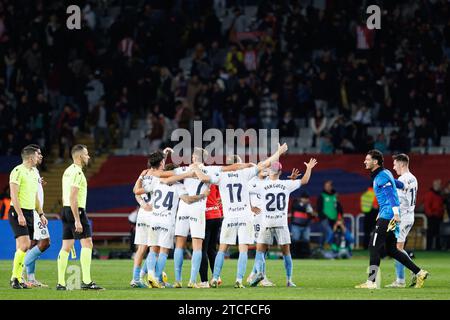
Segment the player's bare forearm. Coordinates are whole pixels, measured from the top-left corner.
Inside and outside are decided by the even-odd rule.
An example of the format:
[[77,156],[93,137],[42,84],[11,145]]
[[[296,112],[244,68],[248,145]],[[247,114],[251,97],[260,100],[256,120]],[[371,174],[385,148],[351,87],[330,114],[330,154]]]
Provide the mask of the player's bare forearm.
[[[138,190],[142,189],[143,191],[142,184],[142,180],[140,176],[135,183],[134,188],[133,186],[133,191],[136,195],[138,191]],[[141,192],[140,194],[142,194]]]
[[141,207],[145,204],[142,198],[139,196],[135,194],[135,198],[137,202]]
[[176,174],[172,171],[154,170],[153,172],[152,170],[152,175],[156,177],[163,178],[168,178],[173,176]]
[[267,159],[259,163],[258,164],[258,171],[260,171],[270,166],[271,163],[275,161],[278,161],[280,156],[285,153],[288,149],[287,145],[285,142],[283,145],[279,146],[277,151],[271,156]]
[[236,163],[231,165],[222,167],[222,172],[227,172],[240,170],[252,167],[254,165],[250,163]]
[[78,211],[78,188],[72,187],[71,193],[70,196],[70,205],[72,213],[73,216],[76,222],[78,222],[80,221],[80,217]]
[[41,204],[37,193],[36,194],[36,204],[35,208],[38,213],[39,214],[43,214],[43,209]]
[[184,195],[179,198],[181,199],[185,202],[189,204],[197,202],[202,200],[206,198],[206,196],[205,194],[202,194],[198,195],[194,195],[192,196]]
[[304,175],[301,180],[301,184],[304,185],[305,185],[309,182],[311,175],[312,172],[312,168],[307,167],[306,171]]
[[179,181],[183,180],[187,178],[192,177],[192,172],[191,171],[178,175],[172,175],[171,177],[165,178],[161,178],[161,182],[167,184],[172,184]]
[[23,213],[21,209],[20,202],[18,196],[19,187],[18,185],[14,183],[10,183],[10,191],[11,201],[17,214],[21,216],[23,215]]
[[211,179],[208,175],[204,174],[203,171],[198,168],[194,168],[193,170],[198,179],[204,183],[210,183]]

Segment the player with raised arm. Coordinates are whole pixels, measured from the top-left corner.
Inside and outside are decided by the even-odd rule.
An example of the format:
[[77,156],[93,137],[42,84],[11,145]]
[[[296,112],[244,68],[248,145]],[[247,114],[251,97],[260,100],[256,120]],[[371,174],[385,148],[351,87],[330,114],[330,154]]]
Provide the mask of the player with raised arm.
[[[257,166],[249,164],[252,167],[230,171],[225,171],[226,167],[221,171],[219,175],[208,180],[206,176],[203,178],[201,172],[197,173],[203,181],[213,183],[218,185],[222,200],[224,218],[220,235],[220,240],[219,251],[215,259],[213,277],[211,281],[211,287],[218,287],[218,281],[223,266],[225,254],[230,245],[235,245],[238,238],[239,244],[239,254],[238,265],[235,284],[235,288],[244,288],[242,281],[246,269],[248,257],[248,246],[254,243],[253,222],[253,213],[250,207],[249,192],[248,188],[250,180],[258,174],[262,170],[270,166],[271,163],[279,158],[289,148],[284,143],[271,157],[261,162]],[[235,161],[242,162],[239,157],[234,156]]]
[[[197,275],[199,271],[202,258],[202,246],[205,235],[205,221],[206,199],[204,199],[190,204],[183,201],[179,203],[175,226],[176,243],[174,253],[175,283],[175,288],[182,288],[182,269],[184,254],[184,250],[189,232],[191,233],[193,251],[191,261],[191,270],[190,279],[188,283],[188,288],[201,288],[196,282]],[[192,165],[177,168],[173,171],[178,175],[188,172],[192,168],[196,168],[209,177],[218,175],[220,168],[219,166],[204,166],[203,162],[208,155],[205,149],[195,148],[192,155]],[[189,196],[199,195],[203,193],[207,187],[206,183],[195,177],[183,179],[184,186],[187,191]]]
[[148,240],[150,229],[150,225],[152,205],[150,204],[152,193],[145,190],[153,183],[153,179],[160,177],[169,177],[173,175],[173,172],[164,172],[161,170],[164,166],[167,155],[171,151],[170,147],[163,150],[165,151],[155,151],[148,156],[147,169],[142,172],[137,180],[133,189],[136,199],[140,206],[137,216],[135,238],[134,242],[137,246],[137,250],[134,257],[133,276],[130,286],[134,288],[147,288],[147,281],[148,265],[154,265],[156,262],[156,258],[150,251],[142,268],[141,267],[145,254],[148,249]]
[[[409,171],[409,157],[405,154],[393,155],[393,169],[399,176],[398,180],[404,184],[404,188],[398,191],[398,193],[400,204],[400,210],[399,214],[400,222],[396,230],[397,244],[396,242],[397,249],[407,254],[404,248],[407,236],[414,224],[414,213],[418,188],[418,182],[415,176]],[[404,267],[400,262],[396,261],[395,262],[396,275],[397,277],[395,281],[385,287],[392,288],[403,288],[406,286],[405,281],[405,276]],[[414,275],[413,277],[411,286],[414,286],[416,282]]]
[[[34,222],[34,232],[31,244],[31,248],[27,253],[25,259],[25,266],[27,277],[26,284],[31,287],[48,287],[48,285],[42,283],[35,278],[36,260],[50,247],[50,235],[48,229],[48,222],[44,214],[45,213],[39,213],[35,210],[33,210]],[[40,175],[37,166],[42,165],[43,158],[41,150],[38,145],[33,144],[26,147],[35,148],[38,154],[38,158],[37,165],[34,169],[39,178],[38,191],[38,198],[42,209],[44,205],[44,195],[43,186],[46,184],[44,180]]]
[[[36,148],[26,147],[21,150],[22,163],[14,168],[11,172],[9,181],[11,196],[11,205],[8,215],[8,219],[14,234],[16,241],[16,251],[14,257],[12,275],[10,284],[13,289],[30,289],[25,283],[22,276],[26,253],[30,247],[32,237],[34,233],[34,225],[33,210],[37,210],[39,214],[44,214],[37,195],[39,181],[39,177],[34,169],[39,161],[39,156]],[[42,223],[47,222],[43,219]]]
[[[152,288],[162,288],[167,285],[160,280],[163,272],[170,249],[172,249],[174,244],[175,225],[176,213],[180,199],[189,204],[206,199],[209,193],[208,187],[202,194],[189,196],[183,185],[175,180],[181,180],[186,177],[182,175],[178,175],[170,178],[159,178],[155,177],[150,185],[145,186],[145,191],[152,193],[151,205],[152,209],[150,213],[151,217],[149,226],[148,243],[150,250],[149,254],[154,256],[148,268],[148,280]],[[167,164],[164,171],[171,171],[177,167],[172,164]],[[158,169],[162,170],[162,162]]]
[[308,183],[310,179],[312,170],[317,164],[316,159],[311,158],[309,162],[305,163],[306,169],[304,176],[299,180],[295,179],[299,176],[298,170],[294,170],[290,180],[280,180],[280,176],[282,172],[282,165],[278,162],[273,162],[269,170],[269,179],[262,181],[259,185],[258,192],[261,196],[262,202],[262,206],[261,210],[263,215],[262,226],[257,241],[257,246],[255,260],[257,274],[250,283],[250,286],[255,286],[264,279],[263,273],[265,261],[265,254],[269,245],[273,245],[273,238],[275,237],[277,244],[281,246],[286,274],[288,287],[296,287],[292,280],[292,269],[293,271],[292,258],[290,252],[290,234],[288,226],[288,206],[290,193]]
[[390,171],[383,167],[384,160],[382,153],[378,150],[370,150],[367,154],[364,161],[365,168],[371,171],[371,176],[373,180],[373,188],[380,208],[375,230],[371,238],[369,245],[370,258],[369,269],[369,273],[367,281],[359,285],[354,288],[371,289],[377,289],[377,285],[375,281],[380,263],[380,254],[384,247],[388,255],[401,263],[414,273],[417,277],[416,288],[421,288],[429,274],[426,270],[421,269],[411,261],[407,254],[397,248],[397,240],[395,237],[394,232],[396,225],[400,220],[399,198],[395,187],[396,183]]

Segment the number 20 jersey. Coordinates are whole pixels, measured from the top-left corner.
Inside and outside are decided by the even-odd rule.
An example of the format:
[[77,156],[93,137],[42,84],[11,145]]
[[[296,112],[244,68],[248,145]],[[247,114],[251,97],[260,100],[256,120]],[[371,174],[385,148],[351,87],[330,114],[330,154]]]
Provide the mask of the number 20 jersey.
[[301,180],[274,180],[266,179],[258,182],[258,185],[254,191],[260,195],[261,207],[261,213],[263,216],[262,223],[264,227],[282,227],[288,225],[288,221],[287,216],[290,193],[301,187]]

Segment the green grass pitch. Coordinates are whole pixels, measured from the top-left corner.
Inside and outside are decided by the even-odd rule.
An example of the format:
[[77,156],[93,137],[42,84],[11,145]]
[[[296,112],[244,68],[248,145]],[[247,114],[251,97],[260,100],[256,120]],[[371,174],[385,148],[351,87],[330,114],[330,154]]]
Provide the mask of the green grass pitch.
[[[365,253],[354,257],[350,260],[294,260],[294,281],[299,286],[295,288],[285,288],[285,274],[282,260],[267,260],[267,270],[269,278],[276,283],[276,287],[268,288],[263,287],[239,289],[233,289],[237,260],[225,260],[222,277],[224,284],[217,289],[133,289],[129,287],[132,271],[132,260],[94,260],[92,267],[93,280],[108,289],[100,292],[88,292],[77,290],[63,292],[55,290],[57,276],[56,261],[43,260],[37,262],[37,278],[51,287],[49,288],[37,288],[29,290],[13,290],[8,287],[12,261],[0,261],[0,291],[2,300],[9,299],[108,299],[132,300],[139,299],[156,299],[193,300],[216,299],[224,300],[231,299],[265,300],[272,299],[377,299],[441,299],[450,300],[450,253],[438,253],[416,252],[416,263],[428,270],[431,275],[427,280],[423,289],[406,288],[402,289],[361,290],[352,288],[366,279],[366,272],[369,259]],[[381,265],[382,286],[388,284],[394,280],[394,266],[392,260],[384,259]],[[186,287],[191,262],[185,260],[183,268],[183,283]],[[173,260],[169,260],[166,269],[170,282],[173,282]],[[247,273],[251,270],[253,260],[249,259]],[[80,262],[70,261],[69,266]],[[411,280],[407,271],[407,281]]]

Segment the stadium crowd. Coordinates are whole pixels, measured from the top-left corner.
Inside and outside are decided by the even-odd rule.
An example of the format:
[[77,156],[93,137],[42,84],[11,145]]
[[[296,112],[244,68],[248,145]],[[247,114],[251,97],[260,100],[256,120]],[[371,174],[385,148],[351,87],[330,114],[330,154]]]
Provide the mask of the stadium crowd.
[[[127,136],[134,119],[148,118],[152,128],[148,136],[154,147],[166,142],[174,127],[190,128],[194,119],[204,120],[204,127],[229,128],[280,128],[282,137],[298,136],[298,123],[309,125],[315,134],[311,145],[319,147],[322,153],[346,153],[363,152],[374,147],[386,152],[409,151],[412,146],[438,146],[441,135],[448,135],[450,78],[448,70],[450,55],[450,4],[446,1],[376,1],[383,9],[381,30],[368,30],[365,24],[366,14],[361,0],[359,10],[354,1],[329,1],[321,10],[311,5],[316,1],[125,1],[80,1],[83,18],[82,30],[67,30],[66,25],[66,3],[62,1],[34,1],[32,5],[23,0],[0,0],[0,104],[0,154],[17,154],[24,145],[35,142],[49,150],[51,145],[58,146],[60,158],[73,143],[78,131],[95,135],[97,152],[104,152]],[[369,126],[397,127],[390,135],[369,136],[366,131]],[[250,17],[240,5],[258,3],[256,15]]]

